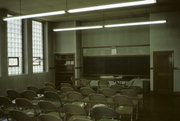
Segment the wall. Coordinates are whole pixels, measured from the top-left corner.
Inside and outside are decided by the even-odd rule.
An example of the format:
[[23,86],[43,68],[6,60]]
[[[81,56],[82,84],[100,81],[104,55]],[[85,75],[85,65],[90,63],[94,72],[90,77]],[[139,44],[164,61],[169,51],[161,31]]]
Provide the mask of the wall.
[[[81,75],[81,71],[80,67],[81,63],[81,56],[80,58],[81,52],[81,32],[75,31],[67,31],[63,32],[54,32],[54,41],[55,39],[54,44],[55,48],[54,53],[74,53],[75,55],[75,78],[79,78]],[[78,24],[81,24],[75,21],[72,21],[68,22],[58,22],[53,24],[53,28],[62,28],[73,27],[78,26]]]
[[[76,49],[76,31],[68,31],[66,32],[54,32],[55,42],[54,41],[55,47],[55,53],[75,53]],[[61,28],[68,27],[72,27],[76,26],[76,23],[74,22],[57,22],[59,23],[54,23],[54,28]]]
[[[179,92],[180,90],[180,60],[180,39],[179,41],[180,37],[180,12],[176,12],[172,13],[167,13],[151,14],[150,17],[151,20],[162,19],[166,19],[167,21],[167,23],[162,25],[152,25],[150,28],[150,45],[151,63],[151,67],[153,67],[153,51],[174,51],[174,67],[179,68],[174,70],[174,90],[175,92]],[[151,70],[151,90],[153,90],[153,70]]]
[[6,15],[6,11],[2,10],[0,10],[1,11],[0,14],[0,47],[1,51],[0,56],[1,74],[0,77],[0,95],[5,95],[7,89],[15,89],[19,91],[21,91],[25,90],[27,86],[32,85],[34,85],[39,88],[43,86],[45,81],[54,81],[52,77],[54,77],[54,72],[53,70],[49,70],[49,66],[51,67],[55,66],[53,64],[53,58],[54,58],[52,53],[53,51],[53,44],[51,44],[52,42],[52,37],[51,33],[48,33],[48,31],[51,26],[52,25],[49,25],[47,21],[45,24],[45,44],[46,42],[45,51],[45,56],[46,64],[45,69],[46,71],[42,73],[32,73],[32,49],[31,44],[32,46],[31,28],[31,24],[30,26],[31,21],[29,20],[28,19],[25,23],[25,29],[24,27],[25,35],[24,43],[25,49],[25,74],[14,76],[8,76],[7,59],[7,32],[6,21],[5,23],[2,19],[2,17]]
[[[91,47],[89,48],[84,48],[83,51],[84,56],[88,56],[107,55],[111,55],[111,52],[112,48],[116,48],[117,50],[117,55],[132,55],[147,54],[151,53],[149,51],[149,46],[133,47],[117,47],[117,46],[136,45],[149,44],[149,27],[147,26],[135,26],[133,27],[113,28],[109,28],[92,30],[88,30],[82,31],[82,46],[85,47]],[[83,26],[94,25],[102,25],[103,23],[108,24],[112,24],[123,23],[140,21],[144,21],[149,19],[149,17],[143,17],[139,18],[134,18],[115,20],[111,20],[103,22],[102,21],[98,22],[86,22],[82,23]],[[111,47],[102,48],[100,48],[104,46],[109,46]],[[98,45],[99,47],[99,48],[97,47]],[[93,48],[96,47],[98,48]]]

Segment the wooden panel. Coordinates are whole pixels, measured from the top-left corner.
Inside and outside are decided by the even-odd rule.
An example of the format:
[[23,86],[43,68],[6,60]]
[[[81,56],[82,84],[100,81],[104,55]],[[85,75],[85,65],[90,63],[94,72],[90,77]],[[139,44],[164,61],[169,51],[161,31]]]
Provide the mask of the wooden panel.
[[149,76],[150,74],[150,59],[149,55],[139,56],[135,55],[137,56],[119,56],[95,57],[96,56],[91,57],[87,57],[87,56],[83,58],[83,69],[84,75],[88,75],[93,74],[91,75],[98,74],[114,74],[131,75],[144,75]]
[[55,81],[56,87],[59,87],[60,83],[72,83],[71,78],[72,77],[74,76],[74,54],[55,54]]

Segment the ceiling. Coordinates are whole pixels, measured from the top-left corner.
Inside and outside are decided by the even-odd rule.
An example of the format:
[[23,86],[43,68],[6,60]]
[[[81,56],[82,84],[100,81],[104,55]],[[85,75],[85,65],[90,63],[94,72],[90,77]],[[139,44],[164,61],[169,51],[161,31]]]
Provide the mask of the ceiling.
[[[113,19],[122,18],[134,17],[147,16],[151,13],[161,12],[176,11],[180,11],[180,0],[157,0],[157,4],[151,5],[140,6],[124,8],[111,9],[102,11],[96,11],[80,13],[69,14],[46,17],[40,18],[47,21],[55,21],[53,22],[62,21],[70,21],[74,20],[81,21],[96,21],[104,19]],[[0,0],[0,8],[4,8],[12,12],[19,14],[31,14],[38,13],[55,11],[62,10],[66,10],[78,8],[87,7],[93,6],[110,4],[123,2],[136,1],[140,1],[138,0]],[[104,18],[103,17],[103,12],[104,14]]]

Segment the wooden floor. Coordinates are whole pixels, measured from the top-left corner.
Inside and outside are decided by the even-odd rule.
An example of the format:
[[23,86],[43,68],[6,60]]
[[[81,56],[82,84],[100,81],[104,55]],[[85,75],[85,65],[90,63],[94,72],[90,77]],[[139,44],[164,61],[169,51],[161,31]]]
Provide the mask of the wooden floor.
[[140,113],[138,121],[180,121],[180,96],[176,96],[158,95],[149,95],[144,97],[144,106]]

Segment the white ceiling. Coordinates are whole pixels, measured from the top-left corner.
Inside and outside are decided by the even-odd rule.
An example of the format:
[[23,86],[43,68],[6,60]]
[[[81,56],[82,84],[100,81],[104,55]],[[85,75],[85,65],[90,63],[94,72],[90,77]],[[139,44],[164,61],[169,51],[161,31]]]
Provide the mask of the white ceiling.
[[[66,10],[78,8],[94,6],[101,5],[117,3],[123,2],[134,1],[139,1],[137,0],[66,0],[16,0],[0,0],[0,8],[4,8],[12,12],[19,14],[30,14],[37,13],[54,11],[61,10]],[[157,0],[157,4],[153,5],[140,6],[136,7],[122,8],[108,10],[104,10],[104,17],[105,19],[124,18],[131,17],[148,16],[149,13],[152,12],[175,11],[179,11],[180,9],[180,0]],[[57,15],[59,16],[45,17],[41,18],[41,19],[49,21],[70,21],[74,20],[81,21],[87,21],[102,20],[103,16],[103,11],[92,11],[94,12],[77,13],[73,14]],[[20,4],[21,2],[21,6],[20,8]]]

